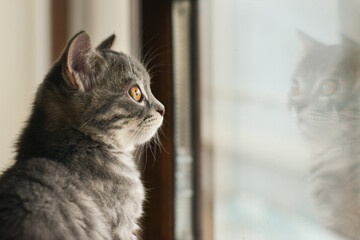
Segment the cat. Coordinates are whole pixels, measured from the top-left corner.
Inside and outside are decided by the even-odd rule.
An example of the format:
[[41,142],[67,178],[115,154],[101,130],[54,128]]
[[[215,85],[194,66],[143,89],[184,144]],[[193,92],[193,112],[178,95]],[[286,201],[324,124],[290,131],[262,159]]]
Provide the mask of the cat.
[[49,240],[56,239],[103,239],[130,240],[137,239],[138,221],[142,214],[142,204],[146,195],[133,156],[134,148],[147,142],[155,135],[162,123],[165,110],[163,105],[154,97],[150,89],[150,77],[144,66],[134,57],[111,50],[116,35],[110,36],[94,50],[87,32],[82,31],[75,35],[68,43],[59,59],[55,63],[38,89],[29,119],[18,140],[14,165],[5,171],[0,178],[0,239],[24,240],[39,239]]
[[299,31],[299,36],[302,41],[305,51],[303,58],[299,63],[293,77],[289,97],[289,101],[302,132],[312,147],[313,163],[310,175],[314,194],[326,225],[335,233],[343,238],[353,240],[360,239],[360,131],[360,68],[360,46],[355,42],[344,36],[340,45],[325,45]]

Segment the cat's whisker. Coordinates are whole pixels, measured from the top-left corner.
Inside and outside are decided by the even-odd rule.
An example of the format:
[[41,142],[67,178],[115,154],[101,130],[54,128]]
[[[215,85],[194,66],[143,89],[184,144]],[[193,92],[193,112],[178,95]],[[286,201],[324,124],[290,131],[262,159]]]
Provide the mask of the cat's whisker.
[[[148,67],[147,66],[147,71],[150,73],[152,73],[154,69],[155,70],[157,68],[165,66],[168,66],[165,64],[152,64],[151,67]],[[149,61],[152,61],[157,57],[161,56],[161,54],[156,54],[158,55],[153,56],[151,60]],[[149,62],[149,66],[150,66],[150,64]]]
[[[149,61],[149,56],[152,56],[158,52],[159,52],[160,48],[161,50],[162,48],[155,46],[157,45],[152,45],[154,46],[149,47],[145,53],[143,55],[141,59],[141,61],[145,67],[146,68],[148,67]],[[143,50],[142,52],[144,52]],[[145,46],[144,47],[145,49]]]
[[[160,56],[161,56],[166,53],[161,51],[164,51],[161,49],[165,49],[167,47],[165,46],[162,47],[157,49],[154,49],[153,53],[149,54],[147,54],[143,57],[142,61],[145,67],[151,75],[151,70],[149,70],[149,67],[154,60],[155,59]],[[150,57],[152,58],[147,58],[148,55],[152,56]],[[152,51],[150,50],[149,50],[148,53]],[[152,67],[150,69],[154,67],[152,65]],[[165,66],[164,64],[163,66]]]
[[[153,157],[153,159],[156,159],[156,156],[152,149],[152,145],[150,143],[149,145],[149,149]],[[154,162],[155,162],[155,161],[154,160]]]
[[163,147],[160,140],[159,135],[158,131],[153,138],[153,141],[155,145],[155,152],[158,147],[160,152],[161,152],[163,148]]
[[[145,67],[148,68],[148,67],[151,63],[157,56],[155,57],[153,56],[158,55],[160,48],[157,48],[153,47],[149,49],[145,54],[142,59],[142,61]],[[151,56],[150,58],[148,57]]]
[[81,129],[87,125],[85,124],[87,124],[93,119],[89,119],[81,125],[80,128]]
[[[139,166],[141,162],[143,153],[143,150],[144,146],[142,145],[141,145],[137,146],[137,147],[134,154],[135,155],[136,165]],[[142,168],[145,166],[141,166]]]
[[148,160],[147,155],[147,150],[148,146],[149,145],[145,144],[145,162],[143,171],[145,172],[147,165]]

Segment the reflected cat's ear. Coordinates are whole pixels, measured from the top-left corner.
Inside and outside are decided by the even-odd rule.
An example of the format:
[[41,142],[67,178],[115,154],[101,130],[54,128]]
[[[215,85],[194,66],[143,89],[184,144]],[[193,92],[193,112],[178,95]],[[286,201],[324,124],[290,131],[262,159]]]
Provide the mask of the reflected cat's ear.
[[102,50],[111,49],[112,46],[115,40],[115,34],[112,34],[112,35],[100,43],[96,49],[97,50]]
[[75,35],[69,42],[66,47],[62,57],[63,59],[63,65],[66,77],[67,82],[72,86],[77,88],[82,91],[89,91],[96,83],[101,77],[104,74],[106,65],[105,60],[92,49],[90,39],[86,32],[82,31]]
[[298,37],[301,41],[305,51],[307,52],[311,52],[315,49],[319,47],[321,47],[325,45],[316,40],[312,38],[303,32],[299,30],[297,30],[297,35]]

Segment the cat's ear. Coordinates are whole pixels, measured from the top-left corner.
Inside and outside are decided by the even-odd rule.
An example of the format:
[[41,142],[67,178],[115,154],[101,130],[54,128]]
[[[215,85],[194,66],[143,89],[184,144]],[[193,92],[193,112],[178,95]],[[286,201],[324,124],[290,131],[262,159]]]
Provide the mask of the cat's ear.
[[301,41],[305,51],[307,52],[311,52],[315,49],[320,47],[325,46],[325,45],[314,39],[309,36],[303,32],[299,30],[297,30],[297,35],[300,40]]
[[357,42],[346,35],[345,34],[341,34],[341,41],[344,46],[347,46],[353,48],[359,48],[360,46],[359,42],[358,44]]
[[82,31],[77,34],[71,39],[67,45],[63,54],[63,66],[65,73],[67,82],[74,87],[78,88],[81,91],[89,91],[96,83],[101,78],[105,71],[106,64],[104,59],[92,49],[90,38],[86,32]]
[[103,41],[97,46],[96,50],[102,50],[111,49],[112,46],[115,40],[115,34],[112,34],[112,35]]

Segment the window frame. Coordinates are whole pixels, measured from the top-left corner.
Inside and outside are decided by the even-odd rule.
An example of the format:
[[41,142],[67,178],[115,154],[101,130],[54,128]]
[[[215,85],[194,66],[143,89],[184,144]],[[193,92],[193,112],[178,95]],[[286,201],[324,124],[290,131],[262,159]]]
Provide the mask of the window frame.
[[[174,105],[173,38],[172,6],[174,1],[185,1],[183,0],[155,0],[151,1],[142,0],[141,3],[142,54],[152,54],[153,49],[158,49],[148,67],[150,68],[159,66],[159,70],[156,75],[152,79],[152,90],[155,96],[165,105],[166,111],[162,133],[160,137],[164,150],[153,154],[149,148],[145,154],[148,163],[154,163],[152,167],[145,167],[144,181],[146,188],[150,190],[147,196],[147,201],[145,205],[145,215],[143,221],[143,239],[175,239],[175,173],[176,169],[175,157],[176,151],[174,137],[174,123],[175,119],[174,112]],[[202,205],[203,201],[201,197],[201,185],[202,187],[200,152],[200,93],[198,45],[198,0],[185,0],[191,3],[191,22],[193,23],[189,28],[191,39],[190,41],[191,49],[190,59],[191,79],[192,86],[191,91],[192,105],[191,114],[193,118],[192,122],[193,154],[193,187],[194,191],[193,206],[193,235],[194,239],[204,239],[211,240],[204,231],[213,230],[204,225],[202,219],[202,214],[205,209]],[[206,211],[210,210],[207,205]]]
[[[143,160],[148,163],[144,170],[143,180],[147,193],[146,201],[144,205],[144,216],[142,220],[142,225],[143,239],[174,239],[174,135],[174,129],[172,128],[174,120],[173,97],[172,53],[171,1],[167,0],[141,1],[141,2],[141,43],[142,55],[151,54],[152,59],[148,64],[148,68],[159,66],[158,74],[152,78],[152,91],[159,101],[164,104],[166,111],[164,117],[164,122],[162,128],[162,134],[159,135],[163,150],[161,151],[151,152],[150,148],[157,147],[153,145],[146,149],[143,156],[148,159]],[[153,53],[154,49],[159,49],[160,53]]]

